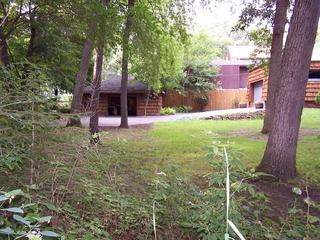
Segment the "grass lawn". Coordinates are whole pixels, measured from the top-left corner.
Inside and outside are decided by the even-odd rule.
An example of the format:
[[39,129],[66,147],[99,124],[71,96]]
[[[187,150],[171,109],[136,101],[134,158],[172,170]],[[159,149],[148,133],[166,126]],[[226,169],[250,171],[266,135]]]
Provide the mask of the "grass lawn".
[[[254,168],[261,160],[266,143],[266,137],[259,132],[262,127],[263,120],[241,120],[237,121],[231,120],[221,120],[216,121],[206,120],[200,121],[183,121],[160,123],[156,124],[151,130],[151,136],[157,138],[157,147],[154,155],[159,159],[167,159],[158,166],[165,167],[176,163],[179,167],[180,171],[186,174],[203,174],[207,172],[208,168],[205,159],[206,152],[214,136],[222,141],[231,141],[242,153],[241,158],[245,166],[249,168]],[[303,178],[307,178],[313,182],[320,182],[320,177],[319,173],[320,167],[320,109],[305,109],[302,119],[301,128],[302,135],[298,147],[297,164],[299,172]]]

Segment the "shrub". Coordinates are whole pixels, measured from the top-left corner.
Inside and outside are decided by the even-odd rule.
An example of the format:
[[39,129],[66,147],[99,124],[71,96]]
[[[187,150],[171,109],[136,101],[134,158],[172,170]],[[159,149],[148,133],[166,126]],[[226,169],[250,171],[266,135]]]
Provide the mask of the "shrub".
[[190,106],[183,105],[181,106],[174,107],[174,110],[178,113],[188,113],[192,112],[192,107]]
[[320,105],[320,91],[316,94],[315,101],[318,105],[319,103]]
[[174,115],[176,112],[176,110],[172,108],[168,107],[164,107],[166,108],[162,108],[160,112],[161,115]]

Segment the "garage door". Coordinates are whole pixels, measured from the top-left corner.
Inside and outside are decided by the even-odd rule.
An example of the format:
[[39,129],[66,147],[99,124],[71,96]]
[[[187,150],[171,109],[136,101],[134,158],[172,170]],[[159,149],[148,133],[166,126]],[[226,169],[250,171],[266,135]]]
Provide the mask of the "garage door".
[[262,91],[263,81],[260,81],[253,84],[253,98],[254,102],[261,102],[262,98]]

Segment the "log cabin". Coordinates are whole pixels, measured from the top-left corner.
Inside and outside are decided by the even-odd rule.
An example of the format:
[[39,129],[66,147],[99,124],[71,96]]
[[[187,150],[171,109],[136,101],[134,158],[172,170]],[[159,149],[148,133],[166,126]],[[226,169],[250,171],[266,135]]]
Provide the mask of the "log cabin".
[[[148,86],[141,82],[137,81],[131,76],[129,76],[128,85],[128,116],[149,116],[160,115],[160,111],[162,107],[162,96],[161,94],[157,96],[152,94],[149,90]],[[99,116],[120,116],[121,112],[121,103],[120,99],[121,93],[121,75],[108,75],[106,80],[102,81],[100,89],[99,104],[98,108]],[[89,111],[90,105],[92,86],[86,86],[84,90],[83,101],[82,99],[83,112]]]

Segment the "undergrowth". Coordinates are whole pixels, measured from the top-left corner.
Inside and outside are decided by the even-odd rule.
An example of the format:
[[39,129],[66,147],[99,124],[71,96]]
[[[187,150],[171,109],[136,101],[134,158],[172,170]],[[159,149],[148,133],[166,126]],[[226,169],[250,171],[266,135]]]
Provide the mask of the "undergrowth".
[[[42,213],[52,216],[51,225],[62,235],[61,239],[154,239],[156,234],[157,239],[223,239],[226,227],[226,211],[225,166],[221,149],[223,145],[215,139],[207,148],[207,161],[210,168],[210,173],[195,180],[191,177],[182,175],[178,165],[159,166],[147,164],[152,158],[152,153],[156,147],[150,139],[137,139],[136,135],[126,138],[121,135],[115,137],[115,133],[101,133],[102,145],[92,147],[88,141],[89,137],[85,131],[76,128],[62,129],[50,129],[47,134],[39,136],[38,143],[33,155],[39,164],[34,185],[23,183],[23,177],[19,179],[13,177],[13,173],[7,178],[13,180],[6,187],[18,186],[28,191],[33,201],[42,207]],[[230,217],[244,236],[248,239],[316,239],[319,235],[319,218],[311,212],[319,206],[309,198],[305,198],[304,205],[292,203],[287,215],[274,218],[269,213],[272,209],[272,199],[260,192],[256,191],[254,180],[262,176],[247,169],[241,162],[242,152],[234,149],[232,144],[228,143],[227,147],[230,161],[231,199]],[[144,141],[145,151],[142,157],[141,149],[136,149],[138,156],[133,155],[135,141]],[[21,166],[20,174],[28,176],[29,168]],[[230,235],[237,240],[231,231]],[[298,203],[300,196],[296,194]]]

